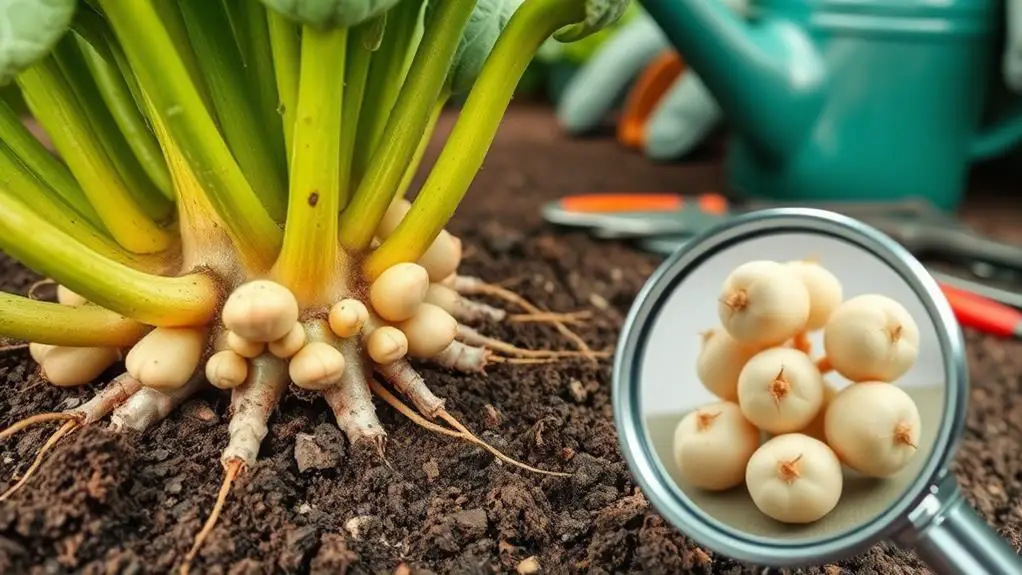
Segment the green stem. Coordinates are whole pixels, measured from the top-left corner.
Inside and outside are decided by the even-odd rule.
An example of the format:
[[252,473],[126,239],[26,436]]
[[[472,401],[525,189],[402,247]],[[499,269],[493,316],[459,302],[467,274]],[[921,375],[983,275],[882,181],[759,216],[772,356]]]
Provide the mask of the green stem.
[[249,88],[254,93],[261,126],[269,138],[268,145],[274,157],[278,159],[279,169],[282,174],[286,173],[286,150],[283,138],[283,129],[279,120],[278,105],[278,97],[268,21],[267,10],[263,3],[250,0],[223,0],[229,15],[235,24],[234,29],[244,64]]
[[450,219],[478,171],[494,138],[520,78],[543,42],[562,27],[581,21],[585,18],[584,2],[577,0],[526,0],[511,19],[485,63],[436,162],[409,212],[394,231],[364,263],[364,270],[370,278],[377,277],[385,269],[400,262],[415,261],[421,257]]
[[7,293],[0,293],[0,334],[7,337],[42,344],[77,347],[125,347],[135,344],[149,329],[145,325],[98,306],[88,304],[76,307],[35,300]]
[[361,252],[369,246],[376,228],[390,203],[429,120],[432,108],[440,94],[463,30],[475,6],[475,0],[450,0],[439,4],[426,28],[421,45],[387,124],[383,139],[373,155],[365,175],[351,204],[342,216],[340,235],[342,245],[351,253]]
[[353,180],[361,180],[380,140],[406,77],[406,64],[416,38],[414,32],[420,21],[425,0],[403,0],[386,14],[386,21],[382,43],[372,55],[364,96],[364,101],[373,102],[373,106],[361,113],[359,119],[357,143],[353,163]]
[[64,79],[54,58],[45,58],[20,74],[18,82],[33,114],[47,132],[111,235],[126,249],[134,253],[153,253],[167,249],[171,238],[153,222],[138,206],[89,122],[72,89]]
[[174,196],[169,172],[154,134],[150,131],[128,84],[121,74],[116,62],[108,62],[88,43],[80,40],[79,45],[82,55],[102,98],[139,164],[149,179],[167,200],[173,200]]
[[89,248],[109,258],[125,263],[132,262],[132,256],[87,220],[78,217],[64,207],[64,203],[60,199],[53,197],[53,193],[22,164],[12,150],[4,142],[0,141],[0,201],[4,206],[14,201],[27,207],[65,233],[73,237]]
[[259,261],[269,268],[279,248],[282,236],[280,229],[261,204],[217,130],[216,125],[204,106],[199,91],[191,81],[186,68],[150,0],[134,0],[128,3],[117,0],[100,0],[116,34],[122,44],[141,87],[150,98],[158,116],[165,124],[170,135],[177,143],[214,207],[227,227],[233,243],[247,261]]
[[165,222],[172,213],[173,205],[149,178],[106,105],[96,84],[90,76],[86,62],[74,36],[67,36],[58,45],[53,54],[67,83],[71,88],[94,133],[123,181],[127,191],[149,218],[158,222]]
[[26,127],[13,109],[4,101],[0,100],[0,139],[8,146],[15,156],[47,186],[52,190],[76,213],[98,229],[104,229],[102,221],[68,168],[57,159]]
[[215,316],[220,296],[216,283],[206,274],[192,274],[180,277],[165,277],[144,273],[104,257],[89,249],[22,205],[13,202],[0,211],[0,247],[15,259],[37,272],[51,278],[99,306],[147,324],[168,327],[205,325]]
[[302,53],[294,138],[294,155],[291,171],[289,203],[283,248],[275,268],[278,279],[293,291],[299,302],[308,305],[323,304],[338,270],[337,215],[339,211],[342,113],[344,96],[344,71],[336,69],[345,62],[348,30],[341,27],[327,30],[304,26],[302,36]]
[[[189,38],[182,13],[178,5],[178,0],[141,0],[150,5],[149,9],[154,11],[163,29],[170,39],[172,48],[184,67],[191,84],[197,92],[207,113],[216,121],[215,110],[209,88],[206,83],[198,63],[198,57],[192,47]],[[97,3],[102,3],[110,0],[91,0]],[[111,19],[110,14],[106,13],[107,21]]]
[[345,86],[341,127],[340,159],[341,163],[340,178],[341,183],[339,209],[343,211],[349,202],[352,191],[357,185],[357,180],[353,171],[353,163],[356,152],[358,125],[373,51],[367,43],[376,32],[377,22],[370,22],[358,26],[349,36],[345,74]]
[[279,111],[284,137],[286,153],[289,166],[292,159],[293,147],[294,117],[297,104],[297,99],[300,58],[300,40],[299,27],[279,13],[270,9],[267,14],[276,83],[279,100]]
[[276,221],[282,221],[286,215],[284,157],[280,154],[274,154],[268,127],[263,125],[256,102],[257,96],[251,93],[250,84],[246,81],[243,61],[231,31],[230,22],[221,2],[207,0],[181,0],[179,4],[192,46],[199,59],[199,65],[207,82],[224,137],[243,174],[270,216]]
[[403,197],[405,196],[418,171],[436,128],[439,118],[451,95],[449,91],[445,90],[437,100],[431,113],[429,121],[411,161],[406,169],[401,181],[398,187],[395,191],[394,198]]

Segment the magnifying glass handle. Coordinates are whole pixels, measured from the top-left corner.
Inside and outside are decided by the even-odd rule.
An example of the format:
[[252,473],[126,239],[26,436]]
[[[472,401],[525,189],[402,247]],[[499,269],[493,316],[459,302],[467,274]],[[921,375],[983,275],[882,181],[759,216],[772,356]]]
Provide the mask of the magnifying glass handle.
[[895,540],[899,543],[914,549],[920,558],[937,573],[943,575],[1022,575],[1022,560],[1016,551],[987,524],[965,500],[953,475],[947,472],[936,490],[926,497],[909,518],[913,526]]

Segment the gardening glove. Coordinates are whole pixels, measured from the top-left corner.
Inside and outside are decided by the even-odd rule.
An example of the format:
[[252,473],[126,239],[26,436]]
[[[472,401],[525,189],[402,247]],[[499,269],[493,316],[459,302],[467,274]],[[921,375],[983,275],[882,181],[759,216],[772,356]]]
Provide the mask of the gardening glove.
[[[659,54],[671,48],[666,38],[649,16],[643,13],[607,43],[586,67],[572,80],[558,109],[559,120],[569,133],[579,134],[592,130],[613,107],[620,96],[632,83],[641,70]],[[652,113],[645,128],[643,151],[652,160],[665,161],[683,157],[699,144],[722,121],[722,114],[711,94],[692,70],[686,69],[665,94]],[[722,0],[741,16],[747,12],[747,0]]]
[[616,104],[634,79],[651,60],[670,46],[665,36],[652,19],[643,12],[636,16],[603,44],[576,74],[567,86],[557,109],[558,122],[570,135],[580,135],[592,131]]
[[1005,14],[1006,20],[1006,33],[1005,44],[1002,61],[1002,72],[1005,83],[1011,90],[1017,93],[1022,93],[1022,0],[1006,0]]

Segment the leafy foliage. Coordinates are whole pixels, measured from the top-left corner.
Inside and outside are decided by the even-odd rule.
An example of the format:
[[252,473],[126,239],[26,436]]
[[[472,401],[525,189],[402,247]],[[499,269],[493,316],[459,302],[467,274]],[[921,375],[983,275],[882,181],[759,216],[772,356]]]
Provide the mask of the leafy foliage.
[[325,28],[334,27],[352,27],[382,14],[402,0],[259,0],[269,8],[276,11],[293,20],[302,24]]
[[585,0],[585,7],[586,17],[582,22],[569,26],[555,34],[555,39],[562,42],[572,42],[580,40],[614,24],[623,16],[630,6],[630,0]]
[[19,73],[47,55],[68,30],[75,13],[78,0],[0,0],[0,85],[6,85]]

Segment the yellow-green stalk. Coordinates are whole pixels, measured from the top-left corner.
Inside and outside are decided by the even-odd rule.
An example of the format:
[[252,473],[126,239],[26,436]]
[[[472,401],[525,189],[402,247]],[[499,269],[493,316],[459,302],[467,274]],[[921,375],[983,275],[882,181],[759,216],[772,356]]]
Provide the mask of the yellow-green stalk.
[[410,211],[394,231],[364,262],[364,271],[369,278],[376,278],[386,269],[398,263],[415,261],[423,255],[450,219],[482,164],[513,95],[518,81],[541,44],[560,28],[585,20],[585,3],[560,0],[527,0],[512,17],[488,58],[466,101],[441,153],[421,189]]

